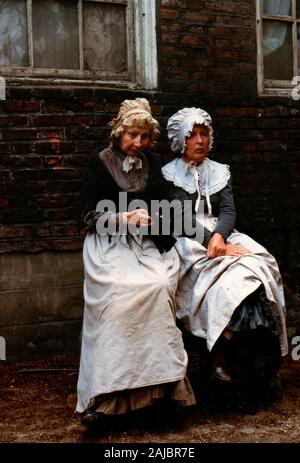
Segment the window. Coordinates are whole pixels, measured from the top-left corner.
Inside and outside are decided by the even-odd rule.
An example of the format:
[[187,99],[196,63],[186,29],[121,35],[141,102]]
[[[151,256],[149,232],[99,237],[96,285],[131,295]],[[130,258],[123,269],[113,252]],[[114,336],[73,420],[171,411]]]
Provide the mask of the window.
[[257,0],[257,27],[258,49],[258,90],[261,95],[291,95],[291,90],[295,85],[296,76],[300,76],[300,0]]
[[37,78],[50,77],[81,80],[86,79],[99,82],[120,83],[129,86],[141,86],[148,89],[157,87],[157,69],[155,17],[155,0],[0,0],[0,74],[4,76],[31,77]]

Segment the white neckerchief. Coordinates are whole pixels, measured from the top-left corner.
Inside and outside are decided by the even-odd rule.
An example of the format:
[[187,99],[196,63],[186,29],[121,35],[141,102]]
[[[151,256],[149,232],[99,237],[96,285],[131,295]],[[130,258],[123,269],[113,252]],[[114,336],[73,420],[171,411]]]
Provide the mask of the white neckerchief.
[[201,195],[205,196],[207,201],[208,213],[211,217],[212,211],[210,199],[210,195],[216,193],[225,187],[230,177],[230,171],[228,165],[218,163],[207,158],[199,165],[196,166],[193,162],[187,163],[181,158],[176,158],[162,168],[163,175],[167,180],[172,182],[175,186],[182,188],[189,193],[194,193],[197,191],[198,195],[196,203],[196,213],[200,203]]
[[136,169],[142,169],[142,160],[139,158],[140,157],[127,155],[123,162],[123,172],[124,170],[127,174],[134,166],[135,168]]

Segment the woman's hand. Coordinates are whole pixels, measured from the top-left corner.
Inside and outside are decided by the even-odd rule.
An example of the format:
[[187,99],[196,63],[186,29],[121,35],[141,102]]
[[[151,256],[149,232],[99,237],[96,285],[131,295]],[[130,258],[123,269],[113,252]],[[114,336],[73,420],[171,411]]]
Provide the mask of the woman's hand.
[[136,226],[145,227],[151,225],[152,225],[152,219],[151,217],[145,209],[136,209],[130,212],[125,212],[121,214],[123,223],[132,225]]
[[226,245],[224,241],[224,239],[222,235],[218,233],[215,233],[210,240],[208,246],[207,257],[210,259],[215,258],[213,257],[221,256],[225,255],[226,251]]
[[245,248],[241,246],[228,243],[227,245],[226,243],[226,250],[225,255],[228,256],[237,256],[249,254],[252,254],[252,252]]
[[252,254],[252,252],[245,248],[239,245],[235,245],[230,243],[225,244],[223,237],[219,233],[215,233],[209,242],[208,247],[207,257],[210,259],[214,258],[214,257],[226,255],[227,256],[237,256],[249,254]]

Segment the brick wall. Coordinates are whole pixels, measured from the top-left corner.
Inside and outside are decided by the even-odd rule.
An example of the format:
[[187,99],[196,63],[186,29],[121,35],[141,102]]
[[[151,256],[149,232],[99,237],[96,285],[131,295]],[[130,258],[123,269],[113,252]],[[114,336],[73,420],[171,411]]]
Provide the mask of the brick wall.
[[[122,99],[144,96],[150,100],[153,112],[164,128],[169,116],[183,106],[201,106],[212,114],[215,131],[214,159],[231,164],[238,215],[238,228],[248,233],[265,245],[278,259],[286,279],[293,315],[290,322],[294,333],[300,324],[300,315],[296,307],[295,290],[299,272],[299,197],[300,175],[299,163],[300,113],[299,103],[289,98],[259,98],[257,94],[256,57],[255,2],[251,0],[237,1],[161,0],[158,20],[159,88],[156,92],[129,91],[91,87],[63,87],[8,86],[6,101],[0,101],[0,177],[1,181],[0,200],[1,207],[0,252],[4,254],[24,253],[29,254],[45,251],[76,251],[80,253],[83,238],[78,236],[73,219],[74,205],[91,152],[98,146],[104,146],[108,134],[107,123],[115,114]],[[162,155],[163,162],[171,159],[164,129],[157,149]]]

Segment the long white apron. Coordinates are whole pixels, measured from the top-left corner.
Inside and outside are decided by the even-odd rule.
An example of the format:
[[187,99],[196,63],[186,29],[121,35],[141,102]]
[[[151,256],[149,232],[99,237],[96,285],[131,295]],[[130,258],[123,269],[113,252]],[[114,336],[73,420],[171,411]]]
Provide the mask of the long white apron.
[[150,239],[143,237],[135,237],[129,246],[125,236],[108,237],[92,234],[86,236],[83,251],[84,268],[85,272],[84,291],[85,302],[79,377],[77,411],[82,412],[87,408],[92,398],[102,394],[129,389],[174,382],[186,378],[187,356],[180,331],[175,325],[175,295],[179,272],[179,258],[174,248],[169,252],[161,254]]

